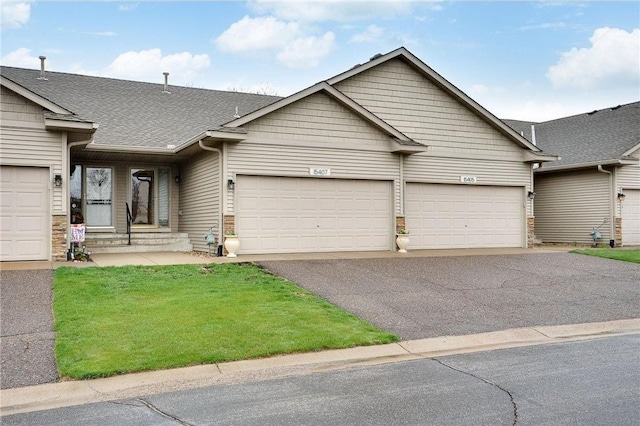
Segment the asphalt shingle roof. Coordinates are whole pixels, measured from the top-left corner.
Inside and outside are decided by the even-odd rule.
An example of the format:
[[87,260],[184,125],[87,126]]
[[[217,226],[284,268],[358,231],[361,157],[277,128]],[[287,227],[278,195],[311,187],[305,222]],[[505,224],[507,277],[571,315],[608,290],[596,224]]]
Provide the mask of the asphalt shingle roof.
[[587,163],[600,162],[611,160],[624,159],[623,154],[640,143],[640,102],[627,104],[577,115],[544,122],[536,123],[513,120],[502,120],[517,131],[524,132],[525,137],[531,141],[531,124],[535,125],[536,144],[544,151],[560,156],[561,160],[542,164],[541,169],[552,169]]
[[241,116],[257,110],[281,99],[276,96],[272,96],[174,86],[169,85],[168,93],[163,93],[164,85],[74,74],[53,72],[46,72],[46,80],[39,80],[40,71],[2,66],[0,70],[2,76],[38,95],[74,113],[79,120],[89,120],[100,124],[94,139],[96,144],[165,148],[169,145],[180,145],[200,133],[217,128],[221,125],[234,119],[236,108]]

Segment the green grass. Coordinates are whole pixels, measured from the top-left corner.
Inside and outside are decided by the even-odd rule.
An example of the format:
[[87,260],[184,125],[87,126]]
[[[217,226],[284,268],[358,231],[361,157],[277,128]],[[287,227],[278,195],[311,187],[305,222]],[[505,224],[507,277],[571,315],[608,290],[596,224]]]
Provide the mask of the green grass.
[[571,251],[571,253],[575,253],[588,255],[612,259],[635,263],[640,263],[640,249],[610,249],[604,248],[602,249],[580,249]]
[[321,299],[289,282],[269,274],[252,264],[203,265],[93,268],[58,268],[54,280],[54,306],[56,340],[55,353],[61,377],[77,379],[101,377],[132,372],[263,357],[279,354],[388,343],[399,340],[395,335],[385,332]]

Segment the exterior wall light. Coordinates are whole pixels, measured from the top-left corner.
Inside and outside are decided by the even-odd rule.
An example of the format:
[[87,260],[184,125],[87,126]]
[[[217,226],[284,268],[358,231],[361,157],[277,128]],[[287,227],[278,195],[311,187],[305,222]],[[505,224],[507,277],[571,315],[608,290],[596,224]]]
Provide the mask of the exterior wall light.
[[530,200],[533,200],[535,198],[536,194],[536,193],[532,191],[528,191],[528,194],[527,195]]
[[176,175],[174,179],[176,184],[179,184],[181,181],[181,175],[179,174],[177,175]]
[[54,184],[57,188],[58,187],[62,186],[62,175],[60,174],[55,174],[54,177]]
[[227,184],[227,186],[228,190],[233,191],[235,188],[235,183],[233,179],[228,179]]
[[620,192],[617,195],[618,200],[622,202],[622,200],[623,202],[626,196],[624,193]]

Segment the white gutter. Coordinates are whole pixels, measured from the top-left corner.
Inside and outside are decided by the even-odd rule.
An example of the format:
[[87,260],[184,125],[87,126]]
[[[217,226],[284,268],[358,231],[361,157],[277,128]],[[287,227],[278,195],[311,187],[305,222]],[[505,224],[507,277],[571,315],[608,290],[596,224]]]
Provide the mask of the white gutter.
[[219,193],[221,197],[222,202],[220,206],[219,219],[219,232],[218,245],[222,245],[224,243],[223,238],[223,215],[226,210],[226,198],[227,194],[224,191],[224,176],[225,176],[223,168],[223,155],[222,151],[218,148],[210,147],[203,144],[203,140],[201,138],[198,142],[199,147],[204,150],[218,153],[219,169]]
[[611,194],[609,202],[609,211],[610,233],[610,240],[615,240],[614,208],[615,193],[616,193],[614,186],[615,183],[613,177],[613,172],[602,169],[602,165],[598,165],[597,169],[599,172],[608,174],[610,177],[610,186]]
[[65,234],[67,249],[71,249],[71,241],[70,237],[71,223],[69,204],[69,184],[71,161],[71,149],[76,146],[87,145],[93,142],[94,138],[93,133],[89,139],[73,142],[67,144],[67,149],[66,172],[66,177],[64,180],[66,186],[63,201],[65,205],[66,217],[66,234]]

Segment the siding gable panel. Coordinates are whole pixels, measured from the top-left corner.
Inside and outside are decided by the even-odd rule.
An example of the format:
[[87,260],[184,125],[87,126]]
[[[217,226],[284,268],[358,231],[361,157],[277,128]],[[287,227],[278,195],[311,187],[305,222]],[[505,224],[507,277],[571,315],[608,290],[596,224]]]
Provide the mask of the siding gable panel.
[[[276,140],[280,143],[298,145],[311,144],[318,147],[357,148],[388,151],[390,137],[367,122],[348,108],[341,104],[324,93],[319,92],[251,122],[243,126],[250,132],[246,142],[253,142],[271,139]],[[259,139],[254,135],[259,134]]]
[[401,59],[393,59],[340,82],[336,83],[335,87],[393,126],[413,139],[428,146],[431,152],[446,151],[450,148],[463,149],[468,152],[499,154],[515,160],[521,160],[521,148],[507,138],[477,115],[414,69]]

